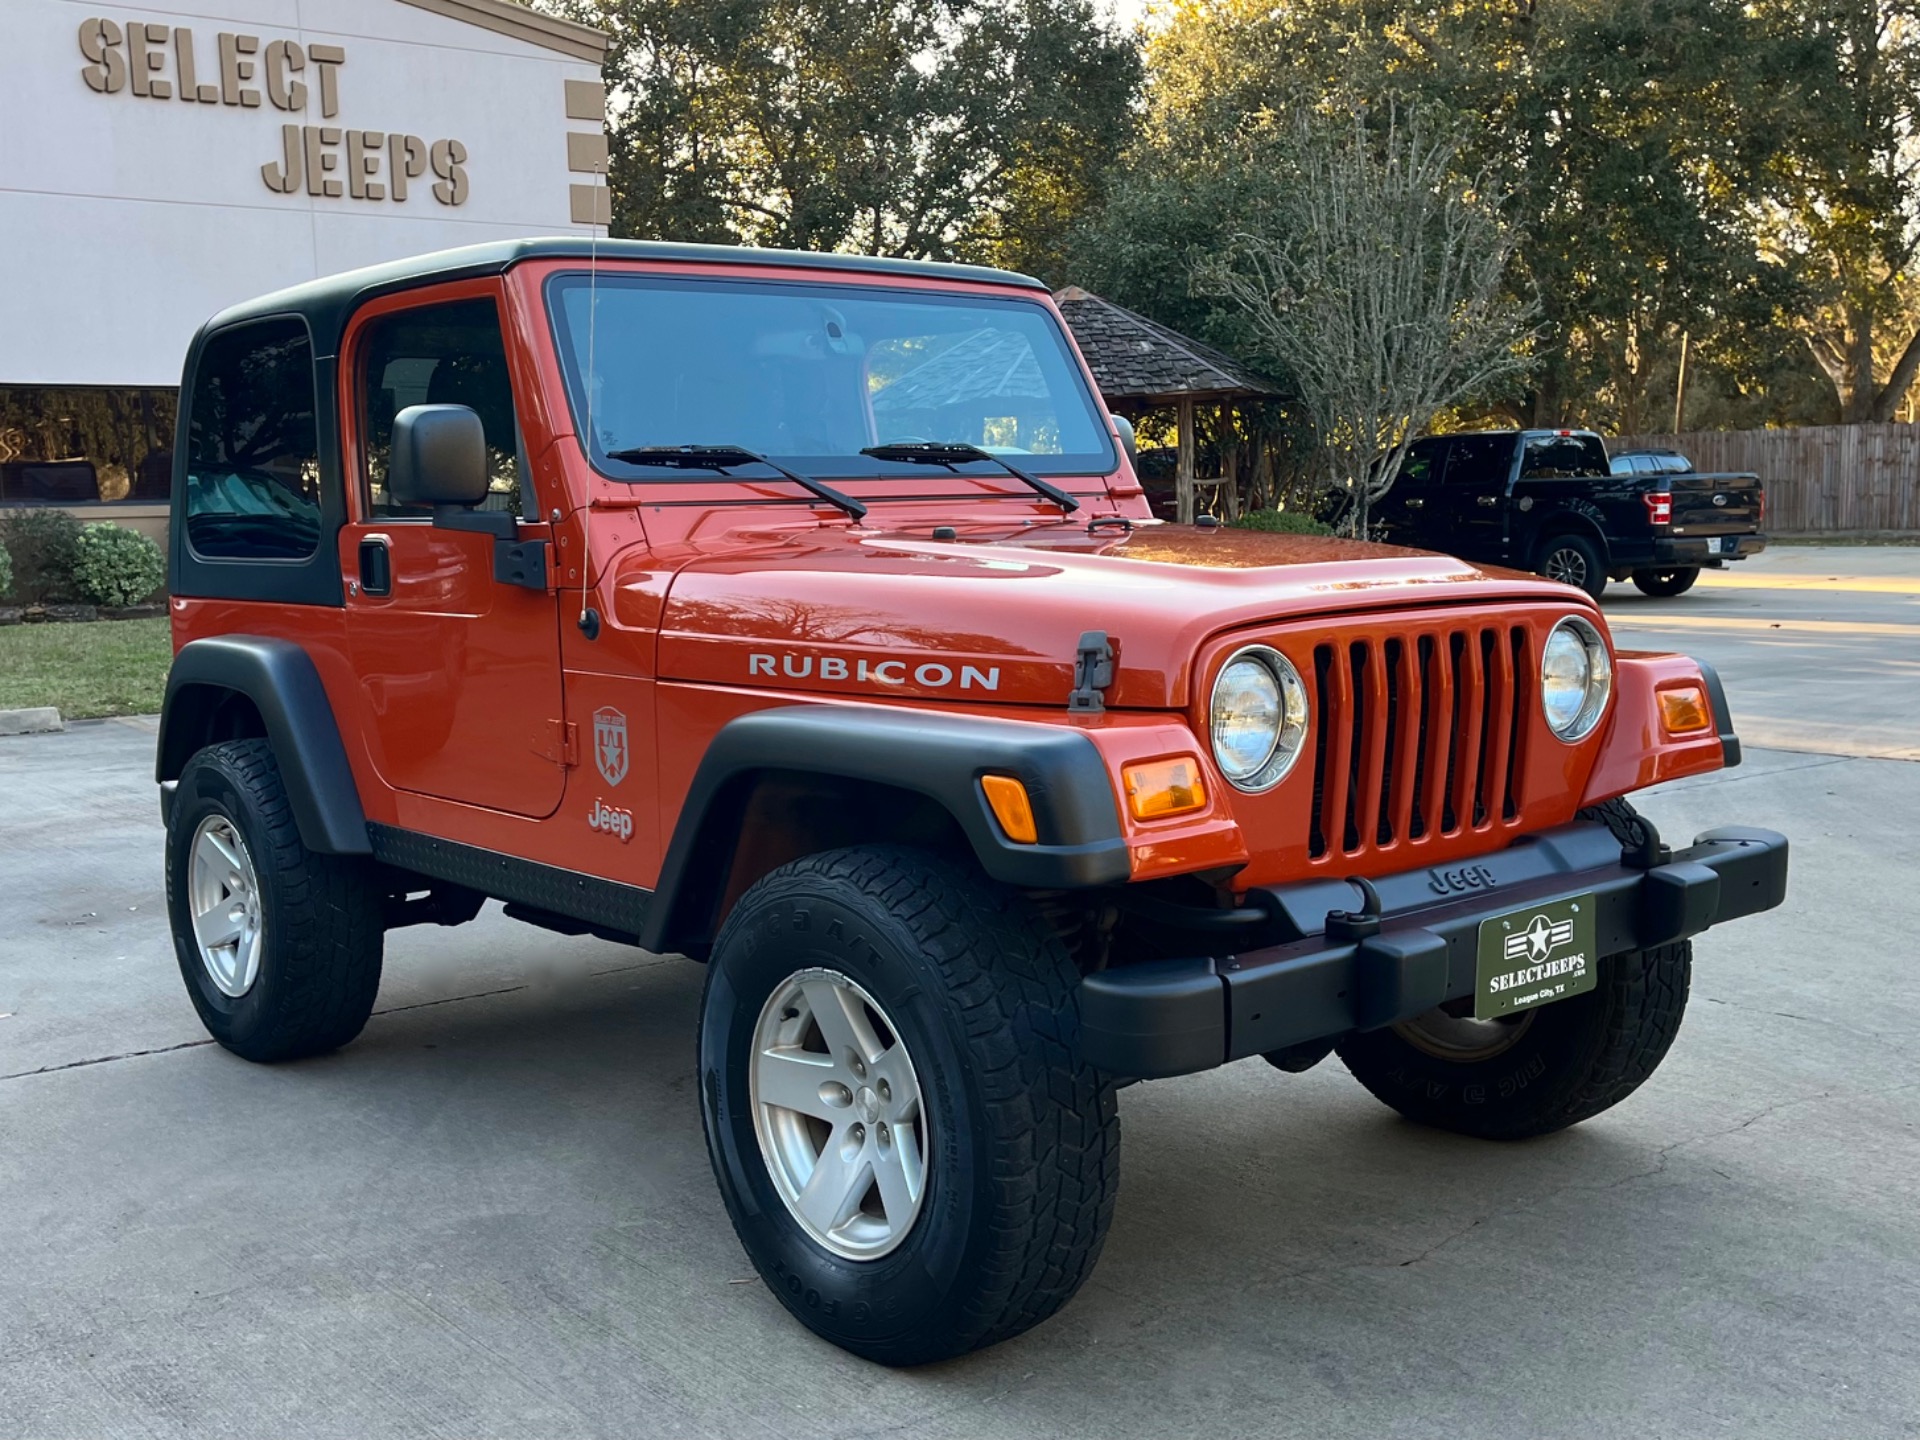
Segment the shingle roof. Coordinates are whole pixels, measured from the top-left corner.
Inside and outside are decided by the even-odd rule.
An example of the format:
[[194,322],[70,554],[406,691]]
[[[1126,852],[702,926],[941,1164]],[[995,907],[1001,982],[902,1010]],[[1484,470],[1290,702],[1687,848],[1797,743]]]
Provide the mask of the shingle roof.
[[1213,401],[1275,393],[1276,386],[1225,354],[1075,285],[1056,291],[1054,297],[1107,400],[1169,401],[1184,396]]

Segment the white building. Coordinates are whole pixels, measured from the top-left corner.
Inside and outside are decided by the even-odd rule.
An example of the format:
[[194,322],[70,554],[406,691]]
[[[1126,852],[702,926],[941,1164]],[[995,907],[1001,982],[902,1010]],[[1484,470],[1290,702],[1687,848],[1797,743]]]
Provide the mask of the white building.
[[401,256],[503,237],[584,232],[606,219],[603,34],[499,0],[33,0],[0,0],[0,505],[52,504],[154,530],[164,515],[180,368],[189,339],[202,320],[228,304],[310,278]]

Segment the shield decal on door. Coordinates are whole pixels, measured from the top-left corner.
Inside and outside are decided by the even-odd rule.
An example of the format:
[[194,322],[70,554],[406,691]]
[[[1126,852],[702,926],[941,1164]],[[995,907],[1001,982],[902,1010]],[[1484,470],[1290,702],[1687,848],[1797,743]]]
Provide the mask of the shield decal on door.
[[608,785],[619,785],[629,770],[629,755],[627,723],[623,713],[611,707],[603,707],[594,713],[594,749],[596,766]]

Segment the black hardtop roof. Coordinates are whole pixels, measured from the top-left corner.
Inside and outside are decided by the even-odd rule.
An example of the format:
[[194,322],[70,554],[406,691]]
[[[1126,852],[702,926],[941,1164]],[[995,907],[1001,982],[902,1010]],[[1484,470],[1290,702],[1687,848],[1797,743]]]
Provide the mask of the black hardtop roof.
[[859,255],[666,242],[553,237],[494,242],[435,252],[316,279],[229,307],[210,319],[201,333],[249,320],[292,314],[305,316],[318,356],[334,355],[348,316],[360,304],[375,295],[443,281],[499,274],[527,260],[675,261],[730,266],[763,265],[887,276],[907,276],[995,283],[1045,292],[1046,286],[1032,277],[985,267]]

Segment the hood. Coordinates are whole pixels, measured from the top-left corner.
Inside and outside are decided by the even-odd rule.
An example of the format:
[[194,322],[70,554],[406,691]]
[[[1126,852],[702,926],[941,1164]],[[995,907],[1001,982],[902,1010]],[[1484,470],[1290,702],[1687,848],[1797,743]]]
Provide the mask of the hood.
[[1057,524],[960,532],[958,539],[933,541],[925,530],[880,532],[826,526],[785,532],[737,532],[687,549],[671,577],[661,577],[657,551],[629,572],[615,568],[620,619],[643,624],[623,608],[627,594],[657,596],[666,578],[657,662],[660,678],[806,692],[1064,707],[1082,634],[1104,630],[1116,650],[1117,671],[1105,703],[1120,708],[1169,709],[1187,704],[1192,659],[1213,634],[1262,623],[1398,607],[1551,599],[1586,605],[1564,586],[1423,551],[1339,539],[1143,524],[1134,529]]

